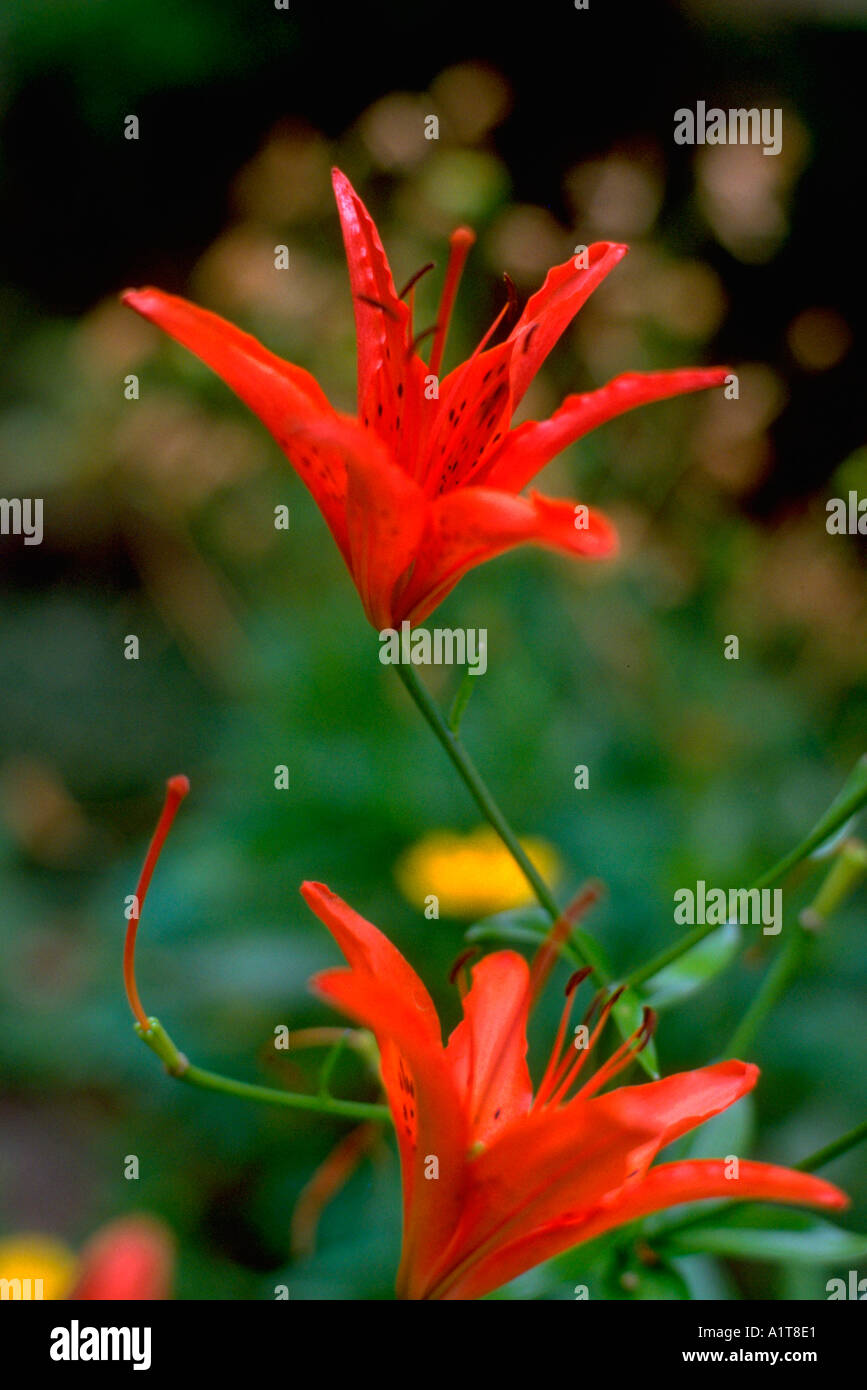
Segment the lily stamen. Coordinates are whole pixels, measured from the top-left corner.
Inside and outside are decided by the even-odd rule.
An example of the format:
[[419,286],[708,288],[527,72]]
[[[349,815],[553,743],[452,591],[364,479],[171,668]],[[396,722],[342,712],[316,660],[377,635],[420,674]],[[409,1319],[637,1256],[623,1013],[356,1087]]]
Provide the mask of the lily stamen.
[[[523,1027],[522,1017],[525,1007],[527,1016],[532,1011],[569,935],[570,929],[578,923],[597,902],[602,892],[602,884],[597,880],[588,880],[580,889],[551,928],[535,953],[530,970],[525,1000],[515,1010],[511,1027],[505,1035],[496,1067],[492,1068],[489,1083],[479,1100],[479,1109],[488,1097],[488,1091],[496,1079],[502,1058],[514,1040],[517,1030]],[[572,974],[566,986],[567,1001],[566,1020],[560,1020],[564,1030],[571,1005],[571,996],[578,985],[592,973],[592,967],[586,967]],[[562,1037],[556,1052],[562,1047]]]
[[461,226],[451,233],[449,240],[450,246],[449,257],[437,321],[437,333],[433,344],[429,361],[429,369],[432,374],[438,374],[442,360],[449,324],[457,293],[458,287],[469,251],[476,240],[475,235],[469,227]]
[[421,343],[428,337],[437,332],[439,325],[435,323],[415,336],[407,350],[407,360],[412,357]]
[[409,293],[423,276],[435,267],[435,261],[430,261],[423,266],[412,275],[403,288],[398,294],[398,299],[404,300]]
[[586,1099],[595,1094],[616,1075],[623,1071],[648,1044],[656,1027],[657,1017],[653,1010],[645,1005],[642,1022],[629,1039],[625,1040],[595,1074],[585,1084],[576,1094],[576,1099],[580,1097]]
[[506,307],[507,315],[507,326],[511,328],[512,324],[516,322],[519,316],[519,298],[516,286],[508,273],[504,272],[503,276],[506,286],[508,298]]
[[360,301],[372,307],[380,310],[393,320],[399,322],[399,316],[391,306],[371,296],[361,293],[356,293],[355,298]]
[[[555,1107],[564,1100],[576,1078],[586,1063],[602,1033],[613,1009],[623,992],[623,986],[610,993],[603,1005],[596,1025],[589,1037],[587,1044],[573,1056],[571,1051],[567,1051],[559,1064],[551,1081],[551,1094],[549,1100],[543,1102]],[[594,999],[591,1009],[596,1005]],[[537,1094],[537,1105],[540,1100]]]
[[449,971],[448,979],[458,990],[459,996],[463,999],[469,988],[467,973],[464,968],[469,961],[477,957],[479,953],[479,947],[471,946],[459,954]]
[[591,967],[586,967],[572,975],[566,985],[566,998],[547,1065],[539,1086],[536,1101],[543,1103],[553,1078],[553,1074],[557,1068],[557,1059],[561,1056],[572,1007],[574,990],[591,974]]
[[[571,931],[586,915],[600,898],[603,890],[602,884],[596,880],[591,880],[584,884],[553,925],[533,958],[530,977],[530,1001],[531,1007],[535,1004]],[[591,972],[587,970],[584,977]]]
[[163,846],[180,805],[189,790],[189,779],[179,774],[168,779],[164,804],[146,855],[128,922],[125,942],[123,970],[125,990],[132,1011],[142,1029],[147,1033],[149,1026],[148,1019],[141,1002],[136,985],[134,962],[135,939],[149,885]]

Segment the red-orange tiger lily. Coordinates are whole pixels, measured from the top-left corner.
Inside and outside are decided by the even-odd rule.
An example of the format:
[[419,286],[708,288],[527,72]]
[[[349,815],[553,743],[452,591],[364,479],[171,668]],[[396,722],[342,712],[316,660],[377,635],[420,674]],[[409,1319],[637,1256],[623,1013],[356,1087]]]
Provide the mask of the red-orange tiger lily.
[[403,1176],[404,1230],[398,1293],[412,1299],[466,1299],[483,1296],[541,1261],[613,1228],[672,1205],[713,1197],[768,1200],[837,1210],[847,1205],[846,1195],[826,1181],[786,1168],[741,1159],[736,1176],[723,1159],[653,1163],[662,1148],[735,1102],[755,1086],[759,1069],[734,1059],[648,1083],[604,1090],[642,1048],[652,1027],[651,1017],[595,1071],[589,1061],[617,995],[597,999],[584,1047],[574,1046],[568,1020],[577,977],[573,977],[548,1064],[534,1092],[526,1060],[528,1015],[554,959],[550,948],[539,951],[532,969],[518,952],[503,950],[484,956],[472,969],[472,984],[463,997],[463,1018],[444,1045],[436,1009],[421,979],[386,937],[322,884],[304,883],[304,899],[333,934],[350,966],[316,975],[313,990],[374,1032],[380,1050],[382,1076],[396,1130]]
[[397,291],[374,221],[345,176],[334,170],[334,183],[354,299],[358,349],[358,416],[338,413],[310,373],[277,357],[252,338],[213,313],[153,288],[126,291],[123,300],[209,364],[266,425],[317,502],[355,582],[368,618],[378,630],[424,620],[468,570],[521,543],[534,542],[584,558],[604,558],[616,549],[616,533],[605,517],[586,507],[521,491],[555,455],[599,425],[639,405],[724,383],[725,368],[693,369],[623,374],[598,390],[568,397],[550,419],[511,426],[512,416],[538,370],[581,306],[626,253],[626,246],[602,242],[552,269],[503,342],[489,346],[505,309],[469,359],[438,379],[456,291],[474,234],[463,226],[451,234],[449,262],[428,362],[421,358],[413,332],[411,307]]

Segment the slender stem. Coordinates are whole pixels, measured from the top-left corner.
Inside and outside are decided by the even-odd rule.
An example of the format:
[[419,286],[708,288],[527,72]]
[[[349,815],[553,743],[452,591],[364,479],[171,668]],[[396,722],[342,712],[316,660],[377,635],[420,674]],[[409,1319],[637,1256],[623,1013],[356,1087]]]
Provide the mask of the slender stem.
[[144,1030],[138,1022],[134,1029],[142,1039],[162,1060],[168,1073],[176,1078],[194,1086],[236,1096],[241,1098],[288,1108],[312,1111],[349,1119],[377,1121],[389,1121],[392,1117],[386,1105],[343,1100],[329,1096],[316,1096],[277,1090],[273,1088],[234,1080],[190,1064],[186,1058],[178,1049],[157,1019],[152,1017],[148,1021],[148,1028]]
[[703,924],[696,927],[675,943],[655,956],[643,966],[633,972],[628,978],[628,982],[631,987],[636,988],[648,980],[699,943],[712,929]]
[[847,823],[867,803],[867,755],[862,755],[851,772],[841,791],[809,833],[791,852],[756,880],[753,886],[761,889],[783,877],[802,860],[810,855]]
[[[525,851],[483,780],[455,730],[451,728],[411,664],[395,664],[394,669],[447,754],[482,813],[499,836],[525,877],[540,904],[555,923],[562,913],[551,891]],[[574,948],[584,963],[590,965],[599,980],[605,983],[606,973],[601,960],[586,936],[579,941],[573,939]]]
[[344,1030],[329,1052],[320,1074],[318,1091],[319,1097],[330,1098],[330,1081],[337,1063],[347,1044],[349,1030]]
[[823,1147],[807,1158],[792,1166],[806,1172],[812,1172],[825,1166],[859,1143],[867,1137],[867,1120],[848,1132],[835,1141]]
[[315,1096],[281,1091],[268,1087],[241,1082],[191,1065],[178,1078],[196,1086],[233,1095],[241,1098],[289,1108],[314,1111],[343,1118],[384,1121],[390,1119],[390,1112],[385,1105],[344,1100],[332,1097]]
[[815,931],[821,929],[862,878],[867,868],[867,848],[859,841],[851,839],[841,846],[833,857],[830,868],[812,903],[799,914],[798,924],[791,928],[785,942],[765,976],[761,986],[747,1012],[733,1035],[724,1055],[730,1057],[748,1054],[763,1023],[805,963],[815,939]]
[[795,925],[790,931],[785,943],[767,972],[762,984],[723,1052],[723,1056],[730,1058],[748,1055],[765,1019],[785,992],[803,964],[812,940],[801,926]]
[[395,670],[422,714],[439,740],[483,814],[498,834],[525,876],[539,902],[554,921],[560,917],[560,910],[549,888],[529,858],[482,779],[456,732],[450,729],[437,705],[411,665],[397,663]]
[[[750,888],[762,890],[785,876],[850,820],[867,802],[867,754],[857,763],[841,792],[810,832],[795,848],[754,881]],[[658,954],[628,977],[627,984],[632,987],[637,987],[679,958],[717,928],[717,923],[706,923],[697,926],[678,941]]]

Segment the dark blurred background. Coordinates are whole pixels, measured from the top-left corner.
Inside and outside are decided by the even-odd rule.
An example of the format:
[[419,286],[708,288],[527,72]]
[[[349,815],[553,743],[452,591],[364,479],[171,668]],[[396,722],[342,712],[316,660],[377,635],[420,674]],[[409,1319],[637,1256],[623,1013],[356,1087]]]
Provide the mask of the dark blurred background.
[[[385,1148],[366,1159],[324,1216],[317,1253],[291,1261],[290,1216],[300,1190],[343,1131],[335,1122],[261,1111],[172,1085],[132,1034],[120,983],[123,895],[131,892],[167,774],[185,770],[194,783],[142,919],[142,997],[196,1062],[247,1077],[312,1085],[315,1056],[274,1064],[273,1027],[337,1021],[306,995],[307,976],[337,957],[296,894],[302,878],[322,878],[398,939],[454,1022],[457,1003],[445,980],[472,911],[425,922],[394,866],[429,830],[472,831],[475,811],[387,667],[321,519],[265,432],[205,369],[117,303],[119,289],[148,281],[208,304],[316,374],[337,405],[353,407],[355,336],[328,169],[343,166],[376,216],[399,283],[430,258],[439,266],[417,289],[417,322],[432,322],[448,230],[462,220],[478,231],[446,357],[470,351],[502,302],[504,270],[526,296],[579,241],[625,239],[633,251],[575,322],[524,402],[531,418],[623,370],[729,361],[740,378],[740,401],[700,397],[646,408],[586,439],[548,467],[542,488],[604,507],[620,526],[625,551],[617,566],[593,571],[526,550],[470,574],[440,610],[442,624],[488,628],[489,666],[465,718],[467,740],[515,827],[556,847],[564,895],[588,872],[605,878],[610,897],[593,924],[621,972],[672,941],[671,892],[698,879],[742,885],[793,844],[825,808],[865,744],[863,539],[826,534],[825,500],[867,487],[863,402],[865,296],[859,246],[861,96],[867,5],[822,2],[545,5],[304,6],[278,12],[267,0],[17,0],[0,11],[2,221],[0,451],[3,496],[44,497],[45,539],[37,548],[3,537],[0,768],[0,1064],[0,1232],[50,1231],[75,1248],[106,1219],[133,1207],[163,1216],[178,1238],[181,1297],[269,1297],[281,1276],[295,1296],[388,1297],[399,1238],[396,1169]],[[822,934],[805,974],[759,1036],[755,1156],[792,1162],[862,1119],[867,1098],[864,1040],[864,892]],[[704,992],[665,1013],[657,1041],[666,1069],[702,1064],[723,1047],[778,947],[771,937],[747,947]],[[671,1274],[695,1295],[821,1297],[833,1265],[714,1263],[696,1254]],[[783,152],[770,158],[756,146],[676,147],[672,113],[696,104],[783,108]],[[857,1152],[830,1173],[857,1196],[850,1227],[867,1221],[867,1184]],[[527,1292],[559,1298],[570,1275],[552,1266]],[[338,1078],[346,1093],[374,1094],[351,1057]],[[429,682],[445,703],[457,673],[434,669]],[[590,790],[573,790],[574,764],[591,766]],[[291,506],[291,531],[274,531],[276,504]],[[289,246],[290,271],[274,271],[274,245]],[[290,767],[290,790],[274,790],[274,765]],[[423,139],[426,114],[440,116],[440,140]],[[140,637],[140,660],[123,659],[125,635]],[[122,1177],[129,1153],[141,1157],[138,1182]],[[738,663],[722,657],[730,633],[741,638]],[[139,375],[140,400],[123,398],[127,374]],[[138,141],[123,138],[128,114],[140,120]]]

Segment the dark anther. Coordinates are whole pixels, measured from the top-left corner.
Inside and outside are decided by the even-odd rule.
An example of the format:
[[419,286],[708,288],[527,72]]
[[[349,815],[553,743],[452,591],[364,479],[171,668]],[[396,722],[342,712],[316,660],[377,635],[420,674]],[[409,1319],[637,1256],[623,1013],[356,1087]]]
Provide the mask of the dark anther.
[[418,270],[410,278],[397,297],[403,300],[409,292],[420,279],[435,266],[435,262],[431,261]]
[[479,947],[470,947],[459,955],[450,970],[448,978],[450,983],[454,984],[459,972],[465,964],[479,954]]
[[649,1041],[656,1029],[658,1021],[658,1016],[655,1010],[648,1006],[644,1006],[641,1031],[644,1035],[645,1043]]
[[592,967],[587,966],[574,972],[570,977],[565,988],[565,993],[568,998],[574,991],[592,972]]
[[508,309],[504,321],[504,328],[509,329],[519,316],[519,304],[518,293],[515,285],[510,276],[505,272],[503,277],[506,284],[508,299]]
[[603,1002],[605,998],[605,989],[600,989],[594,995],[584,1016],[583,1023],[588,1026],[595,1016],[600,1006]]
[[622,984],[612,991],[606,1003],[606,1008],[611,1010],[626,990],[626,984]]
[[398,322],[400,321],[399,315],[392,307],[372,297],[360,293],[355,295],[355,298],[372,307],[379,309],[389,317]]
[[411,357],[416,350],[419,344],[437,331],[438,325],[435,324],[417,335],[413,340],[408,350],[407,356]]

